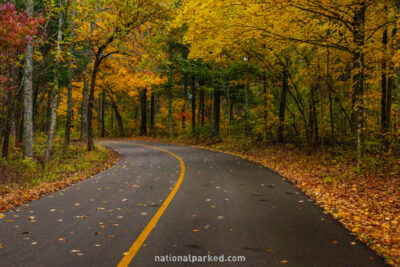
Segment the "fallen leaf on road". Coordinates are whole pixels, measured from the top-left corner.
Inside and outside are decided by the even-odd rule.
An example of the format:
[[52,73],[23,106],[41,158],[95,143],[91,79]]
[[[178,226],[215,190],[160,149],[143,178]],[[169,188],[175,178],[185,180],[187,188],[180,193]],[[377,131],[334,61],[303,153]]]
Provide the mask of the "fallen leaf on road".
[[199,232],[201,230],[195,229],[194,228],[193,232]]

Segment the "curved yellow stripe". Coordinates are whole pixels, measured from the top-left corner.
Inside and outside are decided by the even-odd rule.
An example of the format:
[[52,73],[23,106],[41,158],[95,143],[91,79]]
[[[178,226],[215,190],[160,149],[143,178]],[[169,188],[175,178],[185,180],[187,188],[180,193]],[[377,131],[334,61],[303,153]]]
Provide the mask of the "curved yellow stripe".
[[134,144],[136,145],[150,148],[162,151],[167,153],[173,156],[178,159],[181,165],[181,171],[180,176],[175,186],[162,205],[153,217],[133,244],[129,250],[122,259],[118,265],[118,267],[124,267],[128,266],[148,236],[155,226],[162,215],[165,211],[176,194],[178,190],[182,183],[184,177],[185,171],[185,165],[183,161],[180,157],[173,153],[168,151],[161,148],[144,145],[138,144]]

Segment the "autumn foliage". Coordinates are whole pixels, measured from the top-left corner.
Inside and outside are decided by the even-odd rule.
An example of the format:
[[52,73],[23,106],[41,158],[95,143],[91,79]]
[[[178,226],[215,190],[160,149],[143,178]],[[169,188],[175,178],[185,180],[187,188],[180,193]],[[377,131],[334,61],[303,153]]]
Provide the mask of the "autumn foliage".
[[[400,6],[399,1],[353,0],[281,0],[250,1],[246,0],[128,0],[76,0],[36,1],[28,0],[0,5],[0,137],[3,159],[12,166],[12,157],[21,153],[44,168],[59,156],[52,146],[54,137],[64,139],[63,150],[67,153],[74,139],[86,143],[88,151],[94,149],[94,137],[147,136],[176,138],[218,146],[229,146],[225,150],[236,152],[262,163],[286,176],[334,215],[350,230],[384,257],[392,265],[400,264],[399,247],[399,197],[398,186],[400,174]],[[46,159],[42,159],[38,139],[47,137]],[[272,148],[271,153],[257,150],[245,153],[247,147]],[[28,140],[29,133],[37,138]]]

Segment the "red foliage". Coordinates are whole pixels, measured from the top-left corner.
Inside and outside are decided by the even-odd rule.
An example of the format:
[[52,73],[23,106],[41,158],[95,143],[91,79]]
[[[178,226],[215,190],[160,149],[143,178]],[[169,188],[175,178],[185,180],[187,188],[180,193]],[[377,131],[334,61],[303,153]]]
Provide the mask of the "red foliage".
[[6,4],[0,5],[0,55],[2,59],[10,57],[10,55],[14,55],[18,52],[24,50],[30,38],[32,38],[37,32],[39,25],[43,23],[44,19],[40,17],[30,17],[26,12],[20,13],[17,12],[13,4],[8,3]]

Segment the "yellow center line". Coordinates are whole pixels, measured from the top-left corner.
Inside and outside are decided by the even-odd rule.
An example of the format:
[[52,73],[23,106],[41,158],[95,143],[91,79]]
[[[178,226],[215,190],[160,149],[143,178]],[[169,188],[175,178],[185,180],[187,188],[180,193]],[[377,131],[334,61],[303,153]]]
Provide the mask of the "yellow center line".
[[133,244],[127,253],[124,254],[124,256],[118,265],[118,267],[124,267],[128,266],[155,226],[159,220],[162,215],[165,211],[176,194],[178,190],[182,183],[184,177],[185,171],[185,165],[183,161],[180,157],[173,153],[164,149],[147,145],[135,144],[136,145],[150,148],[162,151],[167,153],[173,156],[179,160],[181,167],[181,172],[178,180],[175,186],[162,205],[155,214],[147,225]]

